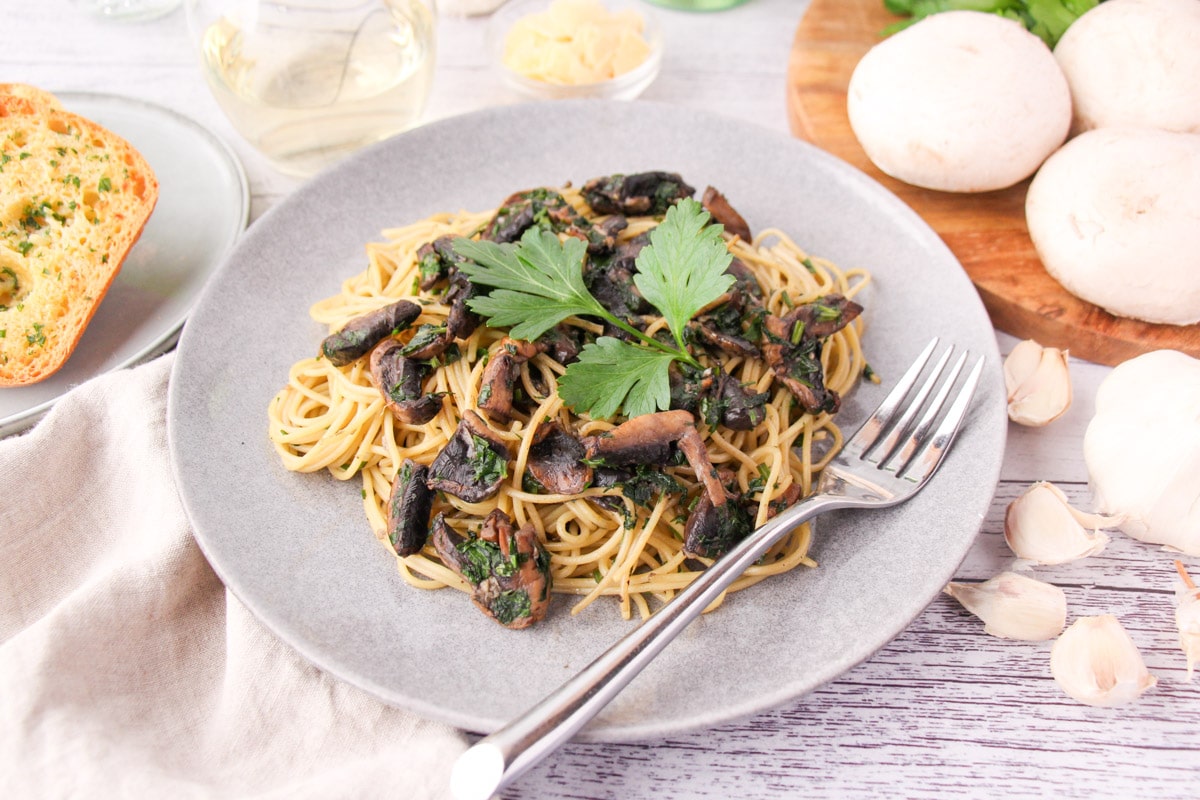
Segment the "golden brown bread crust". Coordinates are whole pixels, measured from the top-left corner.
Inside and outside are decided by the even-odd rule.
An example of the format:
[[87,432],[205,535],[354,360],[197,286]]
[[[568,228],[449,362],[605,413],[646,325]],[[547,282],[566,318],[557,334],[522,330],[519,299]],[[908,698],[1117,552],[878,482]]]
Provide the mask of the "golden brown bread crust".
[[49,92],[17,84],[0,84],[0,387],[31,384],[49,377],[67,361],[132,247],[140,235],[157,201],[158,185],[150,165],[128,142],[93,122],[68,111]]

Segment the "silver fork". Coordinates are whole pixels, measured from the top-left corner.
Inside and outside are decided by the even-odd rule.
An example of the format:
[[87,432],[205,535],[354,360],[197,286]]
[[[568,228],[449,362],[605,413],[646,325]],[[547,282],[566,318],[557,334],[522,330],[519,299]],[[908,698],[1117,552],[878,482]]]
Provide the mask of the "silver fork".
[[968,354],[963,352],[946,373],[953,349],[946,349],[920,385],[916,386],[938,343],[932,340],[894,388],[822,472],[815,492],[764,524],[717,561],[668,604],[540,702],[496,732],[481,739],[458,758],[451,774],[451,787],[455,800],[485,800],[568,740],[613,699],[638,673],[748,567],[758,561],[774,544],[800,524],[818,514],[835,509],[889,507],[911,498],[934,474],[964,420],[984,365],[980,357],[954,393]]

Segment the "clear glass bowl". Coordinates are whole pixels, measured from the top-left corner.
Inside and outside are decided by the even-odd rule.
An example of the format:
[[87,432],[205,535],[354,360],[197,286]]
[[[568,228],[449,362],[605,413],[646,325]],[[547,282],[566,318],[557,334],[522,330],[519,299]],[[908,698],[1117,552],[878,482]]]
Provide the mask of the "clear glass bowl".
[[503,59],[506,36],[514,24],[523,17],[546,10],[552,0],[511,0],[492,15],[488,25],[487,46],[491,65],[502,77],[507,85],[520,94],[537,99],[564,99],[587,98],[630,100],[641,94],[655,79],[660,71],[664,46],[661,28],[653,13],[642,3],[635,0],[603,0],[604,5],[610,12],[633,8],[642,16],[644,23],[642,34],[651,49],[645,61],[632,70],[605,81],[585,84],[557,84],[534,79],[514,71],[505,65]]

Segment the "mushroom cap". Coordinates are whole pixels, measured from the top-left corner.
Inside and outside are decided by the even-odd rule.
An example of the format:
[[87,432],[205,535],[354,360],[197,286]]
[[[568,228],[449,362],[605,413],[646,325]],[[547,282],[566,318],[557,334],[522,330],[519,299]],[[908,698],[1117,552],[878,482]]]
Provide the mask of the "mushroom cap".
[[1094,414],[1084,436],[1084,459],[1099,511],[1126,516],[1118,527],[1127,534],[1144,541],[1171,546],[1191,555],[1200,555],[1200,415],[1200,361],[1176,350],[1156,350],[1121,363],[1106,377],[1097,391]]
[[952,192],[980,192],[1007,188],[1028,177],[1066,139],[1071,117],[1071,102],[1067,83],[1048,46],[1018,23],[994,14],[970,11],[949,11],[930,16],[875,45],[858,63],[849,82],[847,108],[852,129],[872,162],[886,174],[919,187]]
[[1053,52],[1068,82],[1074,105],[1073,134],[1099,127],[1130,125],[1200,133],[1200,4],[1193,0],[1106,0],[1080,17],[1066,31]]
[[1047,271],[1071,293],[1114,314],[1152,322],[1186,325],[1200,320],[1200,134],[1179,133],[1145,128],[1100,128],[1079,135],[1046,160],[1029,187],[1026,199],[1026,217],[1031,239]]

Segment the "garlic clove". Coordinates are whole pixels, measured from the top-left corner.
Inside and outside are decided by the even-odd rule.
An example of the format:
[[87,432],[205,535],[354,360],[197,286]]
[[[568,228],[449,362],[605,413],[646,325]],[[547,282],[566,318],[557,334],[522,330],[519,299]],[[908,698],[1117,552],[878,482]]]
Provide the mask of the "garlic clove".
[[1042,642],[1060,634],[1065,624],[1067,607],[1065,595],[1059,587],[1013,572],[1004,572],[978,585],[950,582],[944,590],[985,623],[985,632],[1000,638]]
[[1072,399],[1072,389],[1068,364],[1068,351],[1050,347],[1043,347],[1034,340],[1024,340],[1014,348],[1004,362],[1004,375],[1007,392],[1008,414],[1013,421],[1026,426],[1043,426],[1060,417],[1070,406]]
[[1157,683],[1157,679],[1147,671],[1139,651],[1117,618],[1111,615],[1078,618],[1056,641],[1051,650],[1051,672],[1056,682],[1069,696],[1087,705],[1109,707],[1131,702]]
[[1004,527],[1006,543],[1018,557],[1042,565],[1060,564],[1102,552],[1110,538],[1097,529],[1107,524],[1114,524],[1115,519],[1099,515],[1085,513],[1071,507],[1064,494],[1052,483],[1038,481],[1008,505]]
[[1180,646],[1187,658],[1187,681],[1192,681],[1195,664],[1200,661],[1200,591],[1180,561],[1176,559],[1175,566],[1182,580],[1182,584],[1177,590],[1175,616],[1179,634]]

